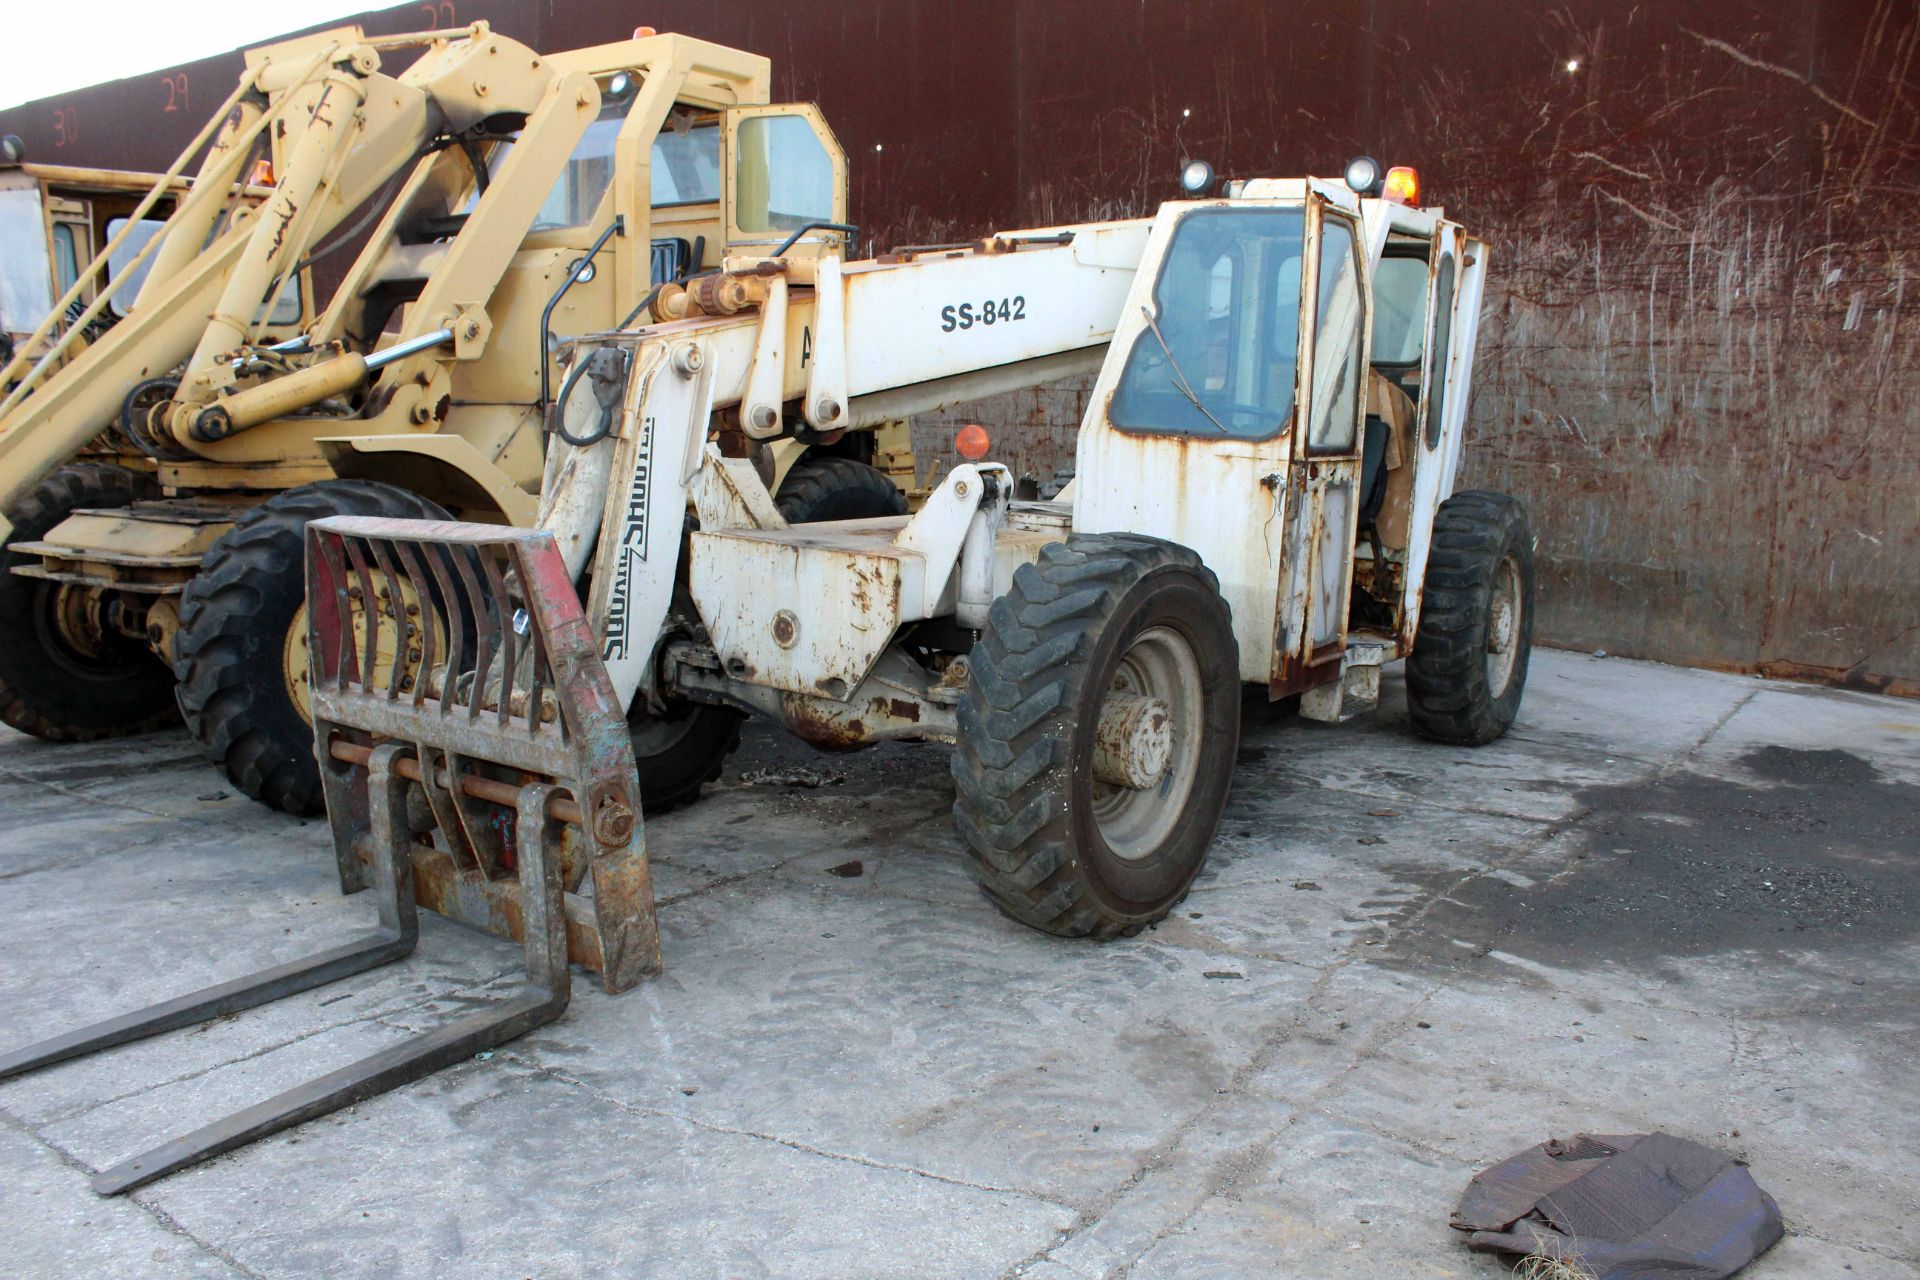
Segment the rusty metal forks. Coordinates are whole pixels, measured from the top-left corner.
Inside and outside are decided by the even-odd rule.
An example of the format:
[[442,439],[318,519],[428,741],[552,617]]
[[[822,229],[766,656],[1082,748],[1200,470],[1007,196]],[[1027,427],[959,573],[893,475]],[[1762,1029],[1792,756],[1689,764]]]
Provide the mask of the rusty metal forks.
[[[524,909],[526,977],[513,994],[450,1024],[369,1056],[132,1157],[95,1175],[92,1189],[103,1195],[118,1194],[274,1133],[400,1086],[560,1017],[570,999],[559,864],[546,856],[547,806],[556,787],[535,785],[523,791],[516,821],[521,834],[519,874]],[[391,742],[376,748],[368,768],[375,827],[385,837],[374,844],[373,877],[378,899],[379,928],[353,942],[62,1035],[0,1057],[0,1079],[277,1000],[404,958],[414,950],[419,930],[410,865],[405,792],[410,783],[394,767],[412,748]]]

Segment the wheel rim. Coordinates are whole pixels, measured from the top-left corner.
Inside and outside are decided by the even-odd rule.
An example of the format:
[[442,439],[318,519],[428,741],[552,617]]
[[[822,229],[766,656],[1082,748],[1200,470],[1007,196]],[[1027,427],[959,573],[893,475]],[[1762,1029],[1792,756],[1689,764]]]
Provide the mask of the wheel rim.
[[88,606],[98,606],[98,601],[90,598],[87,589],[69,584],[35,584],[33,626],[43,651],[54,664],[70,675],[93,682],[114,681],[137,669],[137,660],[143,655],[122,638],[106,633]]
[[1096,776],[1091,781],[1092,814],[1103,841],[1118,859],[1140,861],[1158,851],[1179,823],[1194,785],[1201,745],[1204,699],[1202,671],[1188,638],[1172,627],[1156,626],[1137,635],[1120,659],[1100,709],[1100,729],[1140,717],[1142,698],[1160,704],[1165,743],[1155,743],[1155,760],[1165,759],[1152,785],[1123,786]]
[[1485,656],[1487,684],[1490,696],[1497,699],[1504,695],[1512,679],[1521,645],[1524,603],[1518,566],[1514,558],[1509,556],[1502,560],[1496,572],[1490,603]]
[[[409,584],[401,585],[400,597],[406,624],[396,625],[390,592],[384,585],[376,591],[379,607],[375,647],[374,684],[383,689],[391,677],[404,633],[405,651],[401,682],[401,692],[411,692],[419,676],[424,657],[424,633],[418,624],[420,612],[417,594]],[[304,721],[311,725],[313,718],[309,672],[310,650],[308,605],[303,599],[293,616],[283,641],[282,673],[289,699]],[[365,622],[364,604],[357,596],[350,600],[352,634],[357,645],[363,642]],[[434,647],[437,663],[444,663],[448,648],[445,622],[433,611]]]

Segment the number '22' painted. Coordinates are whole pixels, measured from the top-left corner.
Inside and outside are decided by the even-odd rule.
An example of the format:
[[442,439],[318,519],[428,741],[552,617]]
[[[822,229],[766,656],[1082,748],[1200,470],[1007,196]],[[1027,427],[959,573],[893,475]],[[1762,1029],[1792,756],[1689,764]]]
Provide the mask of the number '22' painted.
[[973,303],[949,304],[941,308],[941,332],[970,329],[977,324],[990,326],[999,323],[1009,323],[1025,319],[1026,301],[1023,295],[998,300],[986,299],[977,309]]

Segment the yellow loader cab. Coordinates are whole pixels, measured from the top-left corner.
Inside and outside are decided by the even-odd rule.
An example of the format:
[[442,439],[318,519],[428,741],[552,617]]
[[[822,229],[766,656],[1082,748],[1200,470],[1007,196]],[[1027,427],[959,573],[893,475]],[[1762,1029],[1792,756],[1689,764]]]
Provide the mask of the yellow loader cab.
[[[815,107],[768,103],[768,59],[688,37],[641,30],[631,40],[559,53],[541,53],[477,25],[377,38],[348,25],[248,51],[239,84],[165,174],[121,177],[87,222],[48,172],[16,164],[0,174],[0,214],[31,249],[6,275],[13,350],[0,380],[0,721],[49,740],[82,740],[152,728],[177,716],[243,792],[295,813],[321,804],[308,717],[302,535],[310,519],[344,513],[532,525],[546,462],[546,411],[568,373],[557,357],[565,338],[628,324],[658,287],[779,244],[796,261],[848,239],[846,158]],[[394,626],[394,652],[412,652],[406,600],[363,601]],[[905,509],[896,488],[885,483],[860,488],[874,515]],[[331,298],[315,298],[306,281],[320,261],[340,273]],[[385,62],[418,54],[395,74]]]

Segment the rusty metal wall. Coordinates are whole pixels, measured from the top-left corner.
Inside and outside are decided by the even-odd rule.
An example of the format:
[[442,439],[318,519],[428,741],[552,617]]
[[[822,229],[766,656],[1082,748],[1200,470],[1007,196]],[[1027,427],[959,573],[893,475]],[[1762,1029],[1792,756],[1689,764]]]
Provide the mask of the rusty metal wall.
[[[507,33],[551,49],[621,37],[638,21],[760,50],[775,59],[777,95],[822,102],[853,161],[855,217],[883,244],[1140,211],[1170,194],[1179,161],[1203,155],[1226,174],[1332,172],[1359,150],[1422,168],[1429,193],[1492,242],[1494,254],[1464,483],[1511,489],[1529,501],[1540,536],[1542,639],[1567,646],[1920,693],[1920,227],[1909,211],[1920,190],[1920,16],[1912,0],[1669,0],[1664,5],[1516,0],[861,0],[806,7],[783,0],[686,0],[646,7],[572,0],[436,0],[368,16],[378,32],[485,17]],[[239,59],[229,56],[0,113],[39,159],[127,167],[161,166],[231,83]],[[1014,462],[1041,475],[1068,459],[1081,391],[1071,385],[988,403],[923,428],[934,443],[963,415],[1000,426]]]

